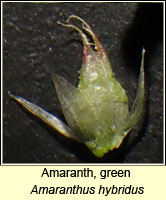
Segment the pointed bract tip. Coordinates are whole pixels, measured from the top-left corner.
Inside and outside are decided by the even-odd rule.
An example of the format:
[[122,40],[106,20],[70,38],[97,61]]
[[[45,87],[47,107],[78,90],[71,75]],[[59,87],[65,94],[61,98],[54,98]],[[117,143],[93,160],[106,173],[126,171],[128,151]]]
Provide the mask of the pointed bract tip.
[[9,91],[8,92],[9,97],[15,100],[15,101],[19,101],[19,97],[14,95]]
[[144,55],[146,51],[143,45],[142,51],[142,55]]
[[9,97],[15,99],[15,97],[9,90],[8,93]]

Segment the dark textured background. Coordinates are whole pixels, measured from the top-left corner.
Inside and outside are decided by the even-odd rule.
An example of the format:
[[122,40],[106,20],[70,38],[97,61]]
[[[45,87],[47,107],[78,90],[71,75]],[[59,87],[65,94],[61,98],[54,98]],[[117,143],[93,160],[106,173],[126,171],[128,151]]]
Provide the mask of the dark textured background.
[[[99,163],[159,163],[163,162],[163,40],[163,5],[160,3],[3,3],[3,53],[4,57],[3,64],[3,162],[8,163]],[[145,69],[146,73],[146,99],[144,113],[141,121],[136,127],[126,138],[120,148],[108,153],[102,158],[96,158],[84,145],[77,143],[62,136],[25,111],[24,109],[11,99],[7,95],[8,90],[33,102],[64,120],[58,99],[49,72],[55,72],[61,75],[76,86],[78,79],[78,70],[80,69],[82,61],[82,48],[81,39],[78,34],[61,26],[57,25],[58,20],[64,22],[72,13],[79,16],[89,23],[103,45],[112,63],[113,69],[117,78],[126,90],[129,97],[130,106],[134,99],[137,86],[137,80],[139,72],[141,51],[143,45],[146,49]]]

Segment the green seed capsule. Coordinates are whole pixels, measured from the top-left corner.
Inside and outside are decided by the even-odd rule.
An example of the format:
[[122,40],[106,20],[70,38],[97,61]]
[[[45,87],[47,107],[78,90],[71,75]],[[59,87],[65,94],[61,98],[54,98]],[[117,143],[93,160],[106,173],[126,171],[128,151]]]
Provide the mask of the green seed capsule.
[[[142,51],[142,60],[137,92],[136,98],[129,112],[128,99],[125,91],[116,79],[112,70],[111,65],[105,51],[88,24],[82,19],[72,14],[68,19],[66,24],[58,23],[64,26],[78,31],[82,38],[83,42],[83,63],[80,72],[79,83],[77,88],[75,87],[62,77],[56,74],[53,74],[53,80],[62,109],[64,115],[68,125],[64,123],[56,117],[34,104],[20,97],[15,96],[9,93],[9,95],[25,107],[25,108],[62,134],[68,137],[83,143],[90,148],[93,153],[98,157],[102,157],[108,151],[119,147],[127,134],[134,126],[138,121],[141,115],[143,109],[144,95],[144,56],[145,50]],[[82,23],[82,30],[69,22],[73,19],[76,19]],[[89,38],[92,39],[93,43],[90,43]]]

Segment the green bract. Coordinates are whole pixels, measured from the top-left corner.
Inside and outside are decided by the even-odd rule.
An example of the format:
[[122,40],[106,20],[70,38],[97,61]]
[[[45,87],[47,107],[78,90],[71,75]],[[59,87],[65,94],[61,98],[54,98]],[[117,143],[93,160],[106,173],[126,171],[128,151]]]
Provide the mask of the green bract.
[[[77,16],[71,15],[68,19],[66,24],[58,23],[66,27],[74,29],[81,35],[83,42],[83,62],[81,70],[79,83],[77,88],[71,84],[62,77],[56,74],[53,74],[53,79],[63,112],[68,125],[64,123],[56,117],[30,102],[20,97],[10,94],[10,96],[23,105],[27,109],[62,134],[68,137],[83,143],[90,148],[93,153],[98,157],[102,157],[108,151],[119,147],[127,133],[130,131],[140,118],[143,109],[144,93],[144,71],[143,67],[144,51],[143,52],[141,67],[136,98],[129,113],[128,100],[125,90],[122,87],[120,83],[116,80],[109,61],[105,51],[88,24],[83,20]],[[82,23],[82,30],[70,23],[71,19],[76,19]],[[89,42],[91,38],[92,43]]]

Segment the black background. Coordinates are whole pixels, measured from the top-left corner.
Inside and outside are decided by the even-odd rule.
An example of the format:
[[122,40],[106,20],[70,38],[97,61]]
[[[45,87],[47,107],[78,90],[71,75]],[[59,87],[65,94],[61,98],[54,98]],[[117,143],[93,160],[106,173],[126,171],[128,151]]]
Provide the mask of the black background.
[[[163,39],[163,4],[159,3],[3,3],[3,115],[3,162],[8,163],[115,163],[159,163],[163,162]],[[78,82],[78,70],[80,69],[82,61],[82,48],[81,39],[77,33],[68,29],[58,25],[57,21],[64,22],[72,14],[77,15],[84,19],[92,28],[103,45],[112,64],[115,73],[118,80],[127,91],[130,106],[135,98],[141,58],[141,50],[144,45],[146,52],[145,64],[146,78],[146,99],[144,113],[141,122],[128,134],[120,148],[108,153],[102,158],[96,158],[83,144],[77,143],[60,135],[27,112],[7,95],[8,90],[33,102],[64,120],[64,119],[49,71],[50,72],[55,72],[59,74],[76,86]]]

